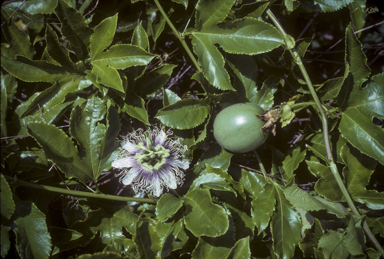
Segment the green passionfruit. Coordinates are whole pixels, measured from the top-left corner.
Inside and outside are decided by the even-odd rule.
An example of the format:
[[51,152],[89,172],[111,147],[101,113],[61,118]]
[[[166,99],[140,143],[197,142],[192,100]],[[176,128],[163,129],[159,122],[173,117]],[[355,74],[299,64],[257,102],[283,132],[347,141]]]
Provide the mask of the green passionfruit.
[[261,146],[265,142],[269,135],[269,131],[265,131],[261,129],[265,123],[256,116],[265,112],[259,105],[252,103],[238,103],[230,106],[224,109],[216,116],[213,127],[213,133],[216,140],[221,147],[232,152],[239,153],[243,153],[251,151]]

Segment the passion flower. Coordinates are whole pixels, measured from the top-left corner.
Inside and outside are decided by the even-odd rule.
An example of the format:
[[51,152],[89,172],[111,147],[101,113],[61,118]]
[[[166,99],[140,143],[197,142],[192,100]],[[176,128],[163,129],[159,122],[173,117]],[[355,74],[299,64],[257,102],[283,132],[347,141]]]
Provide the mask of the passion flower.
[[142,128],[130,133],[124,137],[121,143],[121,151],[120,156],[116,160],[112,162],[112,166],[117,169],[122,169],[122,172],[119,174],[121,183],[125,185],[131,185],[133,189],[136,193],[148,193],[151,195],[159,197],[163,193],[163,188],[170,189],[176,189],[178,185],[182,185],[184,178],[184,172],[180,169],[187,169],[189,166],[189,161],[181,158],[188,147],[181,145],[179,140],[175,140],[170,136],[174,133],[170,130],[165,133],[163,128],[154,127],[144,132]]
[[238,103],[230,106],[224,109],[216,116],[213,127],[213,133],[216,140],[223,148],[236,153],[243,153],[251,151],[261,146],[266,140],[269,134],[269,130],[261,130],[265,123],[256,116],[263,113],[264,111],[261,107],[253,103]]

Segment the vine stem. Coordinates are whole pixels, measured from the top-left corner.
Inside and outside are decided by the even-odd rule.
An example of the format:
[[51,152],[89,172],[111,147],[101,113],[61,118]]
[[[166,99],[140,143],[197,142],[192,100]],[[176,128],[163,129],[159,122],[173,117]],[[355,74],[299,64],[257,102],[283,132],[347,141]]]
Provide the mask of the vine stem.
[[7,180],[12,182],[17,185],[37,189],[64,194],[75,196],[79,196],[92,198],[103,199],[118,201],[124,201],[129,202],[133,201],[137,202],[156,203],[158,199],[147,198],[125,197],[105,194],[99,193],[95,193],[80,191],[69,190],[67,189],[50,186],[43,185],[37,184],[32,183],[16,179],[6,175],[3,175]]
[[173,32],[180,42],[190,58],[199,72],[202,72],[202,69],[198,63],[195,57],[191,51],[189,47],[184,39],[184,35],[179,32],[175,27],[168,17],[158,0],[154,0],[155,3],[160,12]]
[[267,171],[266,171],[264,166],[256,150],[254,150],[254,153],[258,162],[260,169],[266,181],[267,179],[268,181],[267,175]]
[[[342,180],[335,163],[332,154],[329,141],[328,124],[326,113],[317,95],[312,83],[306,70],[303,64],[300,56],[295,48],[288,48],[295,61],[299,68],[306,82],[312,96],[314,100],[322,122],[322,129],[324,137],[325,146],[327,154],[328,161],[325,161],[328,163],[331,170],[342,193],[346,200],[348,205],[353,213],[357,216],[361,216],[354,203],[349,193]],[[379,252],[380,251],[383,257],[384,255],[384,251],[380,244],[375,237],[368,226],[365,219],[363,223],[363,228],[366,234]],[[286,33],[276,17],[269,8],[266,12],[269,17],[273,22],[278,29],[283,35],[285,40],[289,39],[290,36]],[[288,41],[286,45],[289,46]]]

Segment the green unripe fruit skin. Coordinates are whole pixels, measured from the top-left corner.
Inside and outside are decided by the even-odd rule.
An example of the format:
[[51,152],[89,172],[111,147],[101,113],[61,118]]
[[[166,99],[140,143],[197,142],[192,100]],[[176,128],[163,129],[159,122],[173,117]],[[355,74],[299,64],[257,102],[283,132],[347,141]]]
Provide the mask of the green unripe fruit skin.
[[264,124],[265,123],[256,116],[261,114],[265,111],[261,107],[253,103],[238,103],[230,106],[224,109],[216,116],[213,127],[213,133],[216,140],[221,147],[232,152],[239,153],[243,153],[251,151],[261,146],[266,140],[268,138],[269,132],[262,131],[261,129]]

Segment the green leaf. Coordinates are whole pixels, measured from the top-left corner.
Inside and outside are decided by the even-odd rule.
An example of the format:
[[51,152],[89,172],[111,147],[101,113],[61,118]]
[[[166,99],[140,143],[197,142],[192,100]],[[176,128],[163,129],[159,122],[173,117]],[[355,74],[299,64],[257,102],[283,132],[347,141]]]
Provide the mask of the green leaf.
[[170,218],[181,208],[183,204],[183,200],[176,197],[168,193],[164,193],[157,202],[156,209],[155,213],[157,218],[160,222],[164,222],[168,219]]
[[206,27],[210,27],[215,25],[224,20],[227,16],[231,8],[235,1],[235,0],[212,1],[200,0],[196,6],[196,23],[195,28],[200,29]]
[[82,237],[82,234],[75,230],[64,228],[57,227],[53,226],[50,226],[50,233],[52,237],[52,244],[54,244],[54,249],[53,247],[52,255],[58,254],[58,253],[69,250],[78,246],[79,245],[74,242],[70,243],[68,242],[74,241]]
[[[219,175],[214,173],[205,173],[194,180],[189,190],[190,191],[194,190],[195,189],[199,189],[201,185],[202,186],[207,187],[205,188],[221,191],[228,191],[232,192],[236,195],[235,191],[233,189],[225,179]],[[209,167],[209,165],[206,166]]]
[[[14,23],[12,18],[5,23],[2,27],[3,34],[5,39],[7,40],[11,47],[10,49],[12,54],[12,58],[16,58],[17,55],[19,55],[32,59],[35,51],[30,41],[29,35],[25,32],[21,32],[16,24]],[[10,17],[13,14],[14,10],[10,9],[7,4],[5,9],[2,5],[1,11],[2,17],[2,21],[4,21]],[[2,55],[3,57],[3,50]]]
[[[338,162],[336,163],[344,163],[341,157],[341,150],[343,146],[347,143],[347,140],[340,136],[340,134],[335,132],[331,132],[329,141],[330,143],[330,147],[332,154],[333,158]],[[325,145],[324,137],[323,133],[319,133],[307,139],[311,142],[310,143],[311,147],[323,157],[327,158],[327,153]],[[316,152],[315,155],[317,155]]]
[[53,83],[54,81],[59,80],[67,75],[68,71],[58,66],[52,64],[45,61],[33,61],[25,57],[19,56],[15,59],[10,59],[1,55],[1,61],[2,67],[9,73],[15,77],[21,80],[28,82],[49,82]]
[[0,239],[1,249],[1,254],[0,254],[2,258],[6,258],[7,255],[10,247],[11,245],[10,239],[9,232],[11,229],[10,227],[3,225],[1,225],[0,228],[1,228],[0,235],[1,241]]
[[168,106],[177,102],[181,100],[181,98],[175,93],[168,89],[164,89],[163,94],[163,107]]
[[280,78],[276,76],[268,76],[268,77],[263,83],[261,88],[253,97],[250,101],[255,103],[257,104],[265,110],[268,110],[272,108],[274,101],[274,93],[275,93],[277,89],[276,87],[280,80]]
[[286,199],[284,195],[282,186],[274,184],[274,190],[277,203],[276,204],[276,210],[272,218],[271,223],[271,229],[274,251],[275,254],[281,258],[292,258],[294,254],[295,248],[301,240],[301,221],[299,215],[289,203]]
[[362,83],[366,81],[367,77],[370,75],[371,71],[367,64],[367,59],[363,51],[362,46],[354,32],[350,24],[346,30],[346,45],[345,62],[348,70],[348,72],[352,73],[355,87],[360,87]]
[[363,249],[365,248],[365,241],[366,243],[364,231],[361,226],[362,224],[363,216],[357,216],[349,214],[348,216],[349,220],[348,222],[348,226],[346,229],[347,233],[345,236],[344,243],[348,250],[350,254],[355,256],[364,254],[363,253]]
[[4,217],[9,220],[13,214],[15,210],[15,204],[13,200],[12,193],[12,192],[3,174],[0,175],[1,185],[1,189],[0,190],[1,194],[0,198],[1,204],[1,216]]
[[112,67],[106,66],[100,63],[93,63],[92,73],[96,75],[97,77],[97,83],[100,83],[119,91],[124,93],[123,83],[119,73],[116,69]]
[[252,18],[246,18],[241,20],[237,20],[233,22],[226,22],[216,26],[204,27],[201,31],[191,32],[193,48],[199,59],[199,63],[203,70],[204,75],[211,84],[216,87],[223,90],[233,90],[228,73],[224,68],[224,59],[215,44],[219,44],[226,52],[230,53],[254,55],[270,51],[278,47],[284,43],[283,37],[276,28],[269,24]]
[[126,257],[122,257],[119,253],[109,252],[98,252],[100,253],[88,254],[83,254],[76,258],[81,259],[121,259]]
[[242,184],[243,188],[254,198],[258,197],[259,195],[263,193],[266,182],[265,178],[262,175],[242,169],[241,172],[240,184]]
[[348,258],[349,254],[348,250],[347,250],[343,241],[344,241],[344,233],[341,233],[330,230],[329,232],[321,237],[319,241],[318,247],[323,249],[322,250],[325,258],[328,259],[343,259]]
[[80,159],[79,154],[71,139],[61,130],[54,126],[54,125],[41,122],[31,122],[27,124],[28,130],[31,135],[39,144],[43,149],[48,159],[55,163],[55,164],[62,172],[66,174],[67,178],[76,177],[84,183],[88,180],[92,180],[93,178],[92,172],[86,166],[85,162]]
[[342,201],[344,201],[344,197],[332,173],[328,167],[318,162],[314,161],[310,161],[306,160],[306,162],[311,173],[316,176],[321,178],[316,182],[315,187],[315,191],[320,195],[331,201],[337,202]]
[[[231,191],[237,196],[237,194],[238,193],[245,199],[246,199],[243,186],[238,182],[234,181],[234,180],[230,174],[221,168],[215,168],[208,164],[206,166],[206,172],[209,173],[213,173],[220,176],[220,177],[224,178],[227,183],[230,184],[229,189]],[[235,189],[237,192],[236,194],[236,192],[232,189]]]
[[213,167],[218,168],[222,168],[223,170],[227,170],[230,164],[231,156],[232,158],[233,154],[228,152],[223,149],[217,144],[212,146],[209,149],[203,153],[199,160],[194,167],[194,173],[199,174],[205,171],[206,165],[207,164],[211,165]]
[[56,8],[55,13],[59,19],[61,23],[61,31],[64,36],[68,39],[70,44],[70,48],[76,53],[77,57],[81,60],[85,60],[88,56],[88,50],[90,42],[90,38],[92,34],[92,29],[89,28],[87,24],[84,16],[79,13],[76,9],[70,7],[67,3],[62,0],[59,0]]
[[145,107],[145,103],[144,99],[138,96],[135,93],[131,92],[127,93],[126,100],[125,108],[124,108],[126,113],[130,116],[136,119],[137,119],[147,125],[150,125],[148,118],[148,114],[146,109]]
[[366,187],[369,183],[370,178],[375,169],[377,162],[373,159],[361,153],[356,149],[347,145],[345,145],[342,150],[342,156],[344,161],[346,165],[343,169],[343,174],[345,178],[346,184],[350,194],[354,200],[366,204],[370,208],[376,210],[380,210],[384,209],[384,192],[379,192],[375,190],[367,190]]
[[136,244],[141,258],[149,259],[154,258],[161,258],[159,254],[162,248],[161,245],[161,241],[159,236],[156,231],[155,226],[156,226],[155,222],[151,219],[145,219],[138,221],[136,228],[136,232],[134,240]]
[[166,21],[159,11],[157,11],[156,14],[155,18],[150,21],[149,32],[150,35],[152,35],[154,43],[156,41],[163,31],[165,27]]
[[47,227],[45,214],[38,209],[34,203],[30,202],[24,202],[26,209],[28,213],[19,217],[15,221],[15,227],[13,230],[16,236],[16,249],[18,253],[21,258],[49,258],[51,250],[51,238]]
[[234,247],[233,246],[229,253],[229,255],[225,258],[229,259],[242,258],[250,258],[251,256],[250,246],[249,241],[249,237],[244,237],[246,238],[239,239],[236,243]]
[[93,173],[93,179],[95,180],[99,177],[100,173],[98,169],[100,160],[99,153],[100,143],[106,131],[105,125],[99,122],[104,119],[106,112],[106,108],[102,100],[97,97],[93,96],[87,103],[85,107],[75,106],[71,113],[69,129],[72,137],[75,138],[79,146],[79,155],[84,160],[87,165],[87,168],[91,169]]
[[323,102],[327,101],[332,100],[339,94],[340,90],[342,87],[343,83],[346,78],[342,77],[336,77],[338,78],[333,78],[326,81],[323,85],[318,91],[320,93],[324,95],[320,98]]
[[384,217],[374,218],[368,217],[367,216],[366,221],[368,225],[372,231],[373,234],[378,234],[382,237],[384,237]]
[[117,24],[118,14],[115,14],[114,16],[106,18],[95,27],[94,32],[91,37],[90,40],[90,49],[92,57],[90,58],[93,60],[101,53],[107,48],[109,47],[113,40],[115,33]]
[[294,172],[298,167],[301,162],[305,159],[306,153],[306,149],[303,149],[300,145],[289,152],[289,155],[286,156],[283,162],[284,174],[284,178],[287,180],[291,178],[294,174]]
[[309,193],[299,188],[296,184],[292,184],[283,190],[286,198],[294,206],[300,208],[307,211],[312,211],[327,210],[328,212],[333,214],[340,218],[344,218],[348,212],[344,206],[340,203],[336,203],[328,201],[318,196],[313,196]]
[[1,122],[0,126],[1,130],[1,138],[5,137],[9,134],[7,134],[7,129],[6,116],[8,105],[8,97],[7,88],[5,84],[5,80],[4,79],[3,74],[1,74],[1,104],[0,108],[1,116]]
[[311,228],[306,230],[305,231],[305,235],[303,239],[299,244],[300,249],[302,250],[305,257],[309,257],[314,254],[314,252],[313,248],[317,246],[320,239],[323,235],[323,230],[320,221],[316,218],[315,217]]
[[372,123],[372,118],[376,117],[380,119],[384,119],[384,88],[382,87],[384,84],[384,73],[382,73],[372,77],[370,82],[365,88],[354,87],[349,97],[347,109],[343,112],[340,124],[339,129],[343,137],[347,139],[352,145],[363,153],[377,160],[384,165],[384,129],[377,126]]
[[173,69],[178,66],[171,64],[166,64],[162,66],[152,70],[144,76],[139,78],[136,82],[135,87],[135,92],[140,96],[145,97],[150,95],[161,89],[168,81],[170,79]]
[[135,227],[138,221],[139,217],[131,211],[129,206],[124,206],[123,208],[113,214],[112,218],[105,217],[101,219],[101,223],[97,226],[90,228],[96,234],[99,230],[101,239],[104,244],[112,244],[114,239],[124,238],[124,235],[122,229],[123,227],[127,229],[130,233],[135,233]]
[[353,2],[353,0],[337,0],[339,1],[331,0],[300,0],[300,5],[305,11],[310,12],[318,12],[316,11],[323,12],[333,12],[339,10],[344,7]]
[[135,45],[149,51],[149,43],[148,36],[145,30],[142,26],[142,21],[140,21],[140,22],[136,27],[133,32],[131,43],[133,45]]
[[29,0],[27,1],[17,0],[6,4],[8,5],[4,7],[14,10],[18,9],[30,15],[41,14],[49,14],[53,13],[58,1],[56,0],[47,0],[43,3],[39,0]]
[[[211,199],[211,195],[207,189],[196,189],[184,195],[184,203],[186,207],[187,213],[184,219],[186,228],[192,232],[194,236],[198,237],[202,236],[215,237],[222,235],[228,230],[229,224],[228,217],[224,209],[220,206],[212,203]],[[200,223],[204,222],[204,224]]]
[[[350,10],[350,14],[352,26],[355,32],[356,31],[363,29],[365,24],[366,3],[366,1],[365,0],[361,0],[359,1],[355,1],[348,5],[348,9]],[[361,32],[357,34],[359,38],[361,36]]]
[[173,104],[163,108],[159,110],[155,117],[161,121],[165,125],[172,128],[181,129],[188,129],[193,128],[203,123],[208,115],[210,108],[208,99],[184,99]]
[[264,187],[262,192],[255,198],[251,202],[252,209],[251,212],[253,221],[258,230],[258,234],[259,234],[266,229],[275,210],[275,205],[276,201],[274,189],[271,184],[266,184]]
[[69,53],[65,47],[59,43],[58,37],[49,24],[46,28],[46,32],[45,37],[46,35],[47,50],[50,56],[51,57],[56,61],[63,67],[71,69],[75,69],[75,67],[69,56]]
[[222,246],[227,244],[222,242],[221,238],[218,240],[215,239],[211,240],[208,239],[203,237],[199,237],[198,242],[195,248],[192,252],[191,257],[192,259],[209,258],[226,258],[230,249],[230,248],[226,247]]

